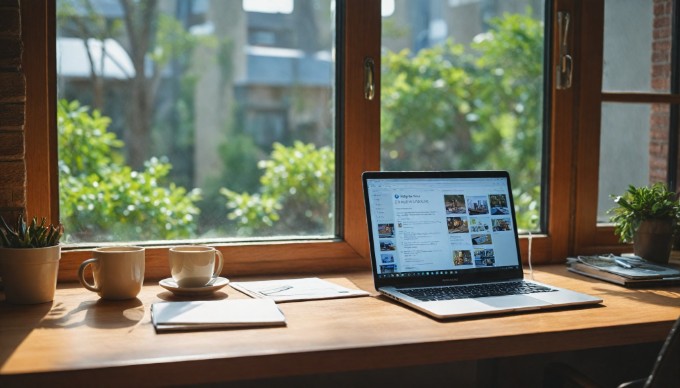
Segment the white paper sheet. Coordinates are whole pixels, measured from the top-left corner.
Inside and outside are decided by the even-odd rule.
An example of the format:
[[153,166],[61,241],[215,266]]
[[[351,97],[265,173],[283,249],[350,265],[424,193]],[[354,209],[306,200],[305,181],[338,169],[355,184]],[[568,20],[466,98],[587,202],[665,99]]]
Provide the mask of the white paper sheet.
[[231,287],[244,293],[254,298],[260,298],[271,299],[277,302],[283,302],[307,300],[368,296],[368,292],[362,290],[347,288],[323,279],[315,277],[311,278],[285,279],[278,280],[235,282],[230,283]]

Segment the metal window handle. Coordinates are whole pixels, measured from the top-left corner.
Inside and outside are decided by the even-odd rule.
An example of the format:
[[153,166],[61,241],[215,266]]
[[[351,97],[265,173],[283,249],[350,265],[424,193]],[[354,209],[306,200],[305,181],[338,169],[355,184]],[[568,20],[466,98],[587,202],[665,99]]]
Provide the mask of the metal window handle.
[[375,68],[375,61],[369,57],[364,60],[364,98],[370,101],[374,99],[375,95],[375,78],[374,74]]
[[556,88],[561,90],[570,88],[572,83],[573,67],[573,59],[568,50],[568,35],[570,19],[570,14],[567,12],[558,12],[558,34],[559,56],[559,62],[556,68]]

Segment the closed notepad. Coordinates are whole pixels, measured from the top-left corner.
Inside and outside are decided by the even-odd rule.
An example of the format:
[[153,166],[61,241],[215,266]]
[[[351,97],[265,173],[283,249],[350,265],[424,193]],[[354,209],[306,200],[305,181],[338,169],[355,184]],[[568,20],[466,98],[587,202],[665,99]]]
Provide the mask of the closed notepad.
[[223,328],[261,326],[280,326],[285,325],[285,318],[273,300],[265,299],[238,299],[234,300],[208,301],[166,302],[154,303],[151,309],[152,321],[157,331],[176,330],[193,330]]

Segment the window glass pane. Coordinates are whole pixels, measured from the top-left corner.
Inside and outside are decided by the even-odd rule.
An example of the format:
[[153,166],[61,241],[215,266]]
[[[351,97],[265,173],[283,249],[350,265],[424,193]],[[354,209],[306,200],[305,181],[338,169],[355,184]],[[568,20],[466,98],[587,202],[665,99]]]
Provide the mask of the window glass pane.
[[603,91],[654,92],[670,92],[671,31],[672,1],[606,0],[605,5],[603,83]]
[[57,45],[60,213],[67,232],[66,241],[73,243],[191,239],[249,239],[335,236],[335,48],[335,6],[332,0],[263,1],[249,0],[57,0]]
[[381,168],[385,170],[484,169],[509,169],[512,178],[519,226],[523,230],[539,228],[541,176],[543,105],[544,1],[469,1],[463,0],[433,1],[383,0],[383,12],[381,110]]
[[670,106],[666,104],[628,104],[606,103],[602,106],[598,201],[598,222],[608,223],[610,215],[606,212],[615,205],[611,196],[624,194],[629,185],[641,186],[657,182],[665,182],[667,178],[669,119]]

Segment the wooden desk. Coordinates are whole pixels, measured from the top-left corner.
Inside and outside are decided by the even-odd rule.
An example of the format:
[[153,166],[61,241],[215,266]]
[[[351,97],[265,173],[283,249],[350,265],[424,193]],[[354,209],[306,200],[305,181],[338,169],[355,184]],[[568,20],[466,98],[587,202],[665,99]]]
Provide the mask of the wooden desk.
[[[0,386],[50,385],[71,384],[119,385],[124,377],[126,386],[145,385],[193,384],[421,365],[567,351],[662,341],[680,312],[680,287],[651,290],[631,290],[568,273],[562,266],[546,266],[536,271],[534,279],[599,296],[604,299],[604,307],[572,309],[446,321],[437,321],[378,296],[349,299],[288,303],[279,305],[289,321],[287,327],[183,333],[156,334],[150,322],[149,307],[154,302],[173,299],[173,295],[153,283],[146,284],[138,300],[119,302],[100,301],[95,294],[73,284],[61,285],[52,304],[29,306],[14,306],[0,301]],[[362,289],[373,291],[371,277],[367,272],[322,276],[328,278],[345,277]],[[243,298],[242,294],[228,287],[216,297]]]

